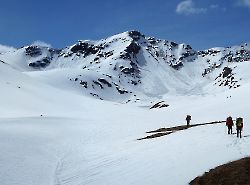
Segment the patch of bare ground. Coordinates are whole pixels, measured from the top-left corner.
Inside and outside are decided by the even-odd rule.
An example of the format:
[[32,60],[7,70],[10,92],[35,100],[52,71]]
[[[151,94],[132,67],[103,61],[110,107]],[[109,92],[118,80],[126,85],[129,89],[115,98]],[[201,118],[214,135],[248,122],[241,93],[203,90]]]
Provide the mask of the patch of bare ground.
[[182,125],[173,127],[163,128],[159,128],[159,129],[146,132],[148,134],[153,134],[139,139],[136,140],[139,140],[150,139],[159,137],[171,134],[177,131],[178,131],[191,128],[193,127],[206,125],[222,123],[225,123],[225,121],[212,121],[214,122],[210,122],[194,124],[188,126],[186,125]]
[[212,169],[201,176],[197,177],[188,184],[193,185],[250,185],[250,157],[247,157],[230,163],[219,166],[214,169]]
[[142,138],[136,140],[150,139],[159,137],[173,133],[171,132],[161,132],[163,133],[158,133],[147,136]]

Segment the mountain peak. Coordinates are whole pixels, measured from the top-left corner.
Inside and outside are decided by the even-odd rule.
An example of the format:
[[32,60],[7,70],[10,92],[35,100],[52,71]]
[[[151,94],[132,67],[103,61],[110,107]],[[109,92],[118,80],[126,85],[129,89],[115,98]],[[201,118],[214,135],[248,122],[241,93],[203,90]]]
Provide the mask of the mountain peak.
[[134,30],[130,30],[132,31],[127,31],[128,34],[133,40],[137,41],[141,38],[145,38],[145,34],[144,36],[141,32]]
[[170,41],[147,37],[139,31],[131,30],[98,41],[80,40],[76,43],[61,50],[54,49],[40,44],[34,44],[11,52],[0,54],[0,60],[24,71],[43,71],[44,76],[50,74],[51,69],[61,70],[70,69],[71,73],[64,73],[56,74],[57,77],[53,85],[58,86],[57,82],[67,79],[65,83],[80,89],[88,96],[92,96],[99,99],[123,102],[129,102],[140,101],[140,98],[157,97],[167,93],[186,93],[195,92],[199,93],[204,85],[210,85],[214,83],[213,89],[225,87],[234,88],[240,87],[240,83],[241,77],[236,76],[234,66],[229,68],[233,70],[229,74],[225,76],[225,68],[229,63],[236,66],[245,61],[250,61],[250,53],[248,44],[226,48],[214,48],[202,51],[194,51],[191,46],[186,44],[180,44]]

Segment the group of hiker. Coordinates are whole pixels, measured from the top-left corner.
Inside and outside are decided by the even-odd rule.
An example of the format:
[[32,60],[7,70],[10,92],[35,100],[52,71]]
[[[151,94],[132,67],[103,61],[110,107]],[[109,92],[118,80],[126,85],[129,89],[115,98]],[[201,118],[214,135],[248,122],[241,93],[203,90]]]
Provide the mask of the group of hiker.
[[[236,119],[236,125],[237,137],[240,137],[241,139],[242,135],[241,132],[242,134],[243,122],[243,118],[239,117],[237,118]],[[226,125],[228,128],[228,134],[233,134],[232,129],[234,125],[234,121],[230,115],[229,117],[227,117],[226,121]],[[189,127],[190,126],[191,116],[189,115],[186,116],[187,127]]]
[[[242,133],[243,123],[243,118],[239,117],[237,118],[236,119],[236,125],[237,137],[241,137],[240,138],[242,137],[241,131]],[[226,125],[228,128],[228,134],[233,134],[232,132],[232,128],[234,125],[234,124],[233,120],[231,116],[229,116],[226,120]]]

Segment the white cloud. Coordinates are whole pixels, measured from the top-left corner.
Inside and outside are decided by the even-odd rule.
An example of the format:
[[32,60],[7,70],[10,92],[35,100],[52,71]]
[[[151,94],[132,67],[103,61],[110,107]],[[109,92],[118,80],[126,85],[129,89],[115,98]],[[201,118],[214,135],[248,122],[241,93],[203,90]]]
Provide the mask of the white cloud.
[[212,9],[216,9],[220,6],[217,4],[211,4],[210,7]]
[[16,49],[16,48],[4,45],[1,45],[0,43],[0,53],[4,53],[10,51],[15,51]]
[[192,14],[196,14],[205,13],[207,9],[206,8],[202,8],[196,7],[194,2],[192,1],[194,0],[185,0],[181,2],[177,5],[176,10],[176,12],[179,14],[189,15]]
[[218,10],[224,12],[226,12],[228,10],[224,7],[219,6],[221,5],[216,4],[212,4],[209,6],[210,10]]
[[238,0],[239,5],[244,6],[250,8],[250,0]]
[[49,44],[39,40],[35,41],[31,44],[34,45],[45,47],[52,47],[51,44]]

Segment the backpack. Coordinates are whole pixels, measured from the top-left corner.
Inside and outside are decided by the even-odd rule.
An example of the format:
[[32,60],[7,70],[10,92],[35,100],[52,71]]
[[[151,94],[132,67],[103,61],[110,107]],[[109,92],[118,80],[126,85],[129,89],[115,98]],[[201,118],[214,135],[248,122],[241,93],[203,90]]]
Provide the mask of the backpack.
[[233,121],[231,116],[227,118],[226,123],[227,126],[233,126]]
[[243,118],[239,117],[241,118],[237,118],[236,121],[236,126],[238,127],[242,127],[243,125]]
[[191,116],[189,115],[187,115],[186,120],[191,120]]

